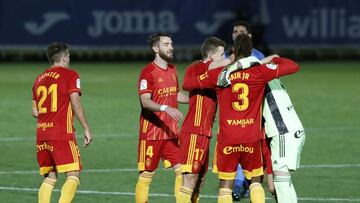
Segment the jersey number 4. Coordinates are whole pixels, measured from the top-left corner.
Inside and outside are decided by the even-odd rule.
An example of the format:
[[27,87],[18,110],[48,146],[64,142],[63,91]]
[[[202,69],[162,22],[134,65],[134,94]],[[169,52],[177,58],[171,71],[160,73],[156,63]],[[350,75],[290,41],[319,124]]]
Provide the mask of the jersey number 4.
[[39,114],[47,113],[47,108],[45,107],[43,107],[43,105],[49,95],[51,95],[51,100],[50,105],[51,103],[50,110],[52,112],[56,112],[57,110],[57,84],[53,84],[48,88],[44,86],[39,86],[37,89],[37,94],[38,98],[40,95],[41,97],[38,103],[38,108]]
[[249,105],[249,100],[248,96],[249,92],[249,88],[247,84],[243,83],[237,83],[232,86],[232,92],[235,93],[242,92],[236,96],[239,98],[237,99],[241,101],[242,102],[236,101],[237,102],[232,102],[232,107],[237,111],[243,111],[247,109]]

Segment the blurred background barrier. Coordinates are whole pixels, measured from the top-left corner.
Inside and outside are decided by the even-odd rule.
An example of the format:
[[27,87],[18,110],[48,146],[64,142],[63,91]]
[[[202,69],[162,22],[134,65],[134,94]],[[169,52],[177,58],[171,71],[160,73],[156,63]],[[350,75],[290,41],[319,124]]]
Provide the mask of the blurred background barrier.
[[57,41],[70,43],[73,58],[88,60],[131,60],[146,59],[150,57],[147,45],[147,39],[150,34],[156,32],[172,32],[175,45],[176,59],[188,61],[198,56],[201,42],[208,36],[216,36],[224,40],[231,45],[232,24],[238,20],[246,20],[252,24],[252,31],[255,47],[266,53],[277,53],[298,58],[347,58],[353,59],[360,56],[360,1],[354,0],[311,0],[297,1],[279,0],[275,1],[259,0],[228,0],[224,1],[214,0],[178,0],[174,1],[158,0],[124,0],[120,1],[112,0],[99,1],[91,0],[51,0],[47,1],[35,0],[30,1],[18,0],[0,0],[0,59],[6,60],[44,59],[43,51],[50,42]]

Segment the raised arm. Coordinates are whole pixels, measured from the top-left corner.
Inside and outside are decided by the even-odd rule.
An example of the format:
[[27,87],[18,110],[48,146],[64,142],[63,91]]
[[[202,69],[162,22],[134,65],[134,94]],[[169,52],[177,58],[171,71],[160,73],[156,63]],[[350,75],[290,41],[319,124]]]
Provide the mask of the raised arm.
[[233,62],[230,58],[225,58],[223,59],[211,62],[209,66],[208,70],[211,70],[217,68],[221,68],[227,66]]
[[184,76],[183,80],[182,87],[185,91],[192,91],[190,90],[197,89],[192,87],[196,86],[193,84],[193,81],[197,76],[195,72],[195,67],[193,67],[195,64],[195,62],[192,64],[187,68],[185,73]]
[[84,147],[86,147],[91,143],[92,139],[91,133],[88,125],[84,110],[81,104],[80,100],[80,96],[78,92],[74,92],[70,94],[70,99],[72,107],[72,108],[82,127],[84,131]]
[[275,54],[268,56],[264,58],[261,60],[261,64],[266,64],[272,62],[272,59],[276,57],[281,57],[279,55]]
[[221,71],[221,69],[215,69],[206,72],[203,74],[199,76],[193,76],[188,79],[187,83],[183,83],[183,89],[187,91],[189,91],[195,89],[199,89],[212,88],[212,89],[217,87],[217,80],[219,75]]
[[295,62],[291,60],[286,58],[276,57],[272,59],[273,62],[278,65],[278,70],[277,77],[279,77],[295,73],[300,69],[300,66]]

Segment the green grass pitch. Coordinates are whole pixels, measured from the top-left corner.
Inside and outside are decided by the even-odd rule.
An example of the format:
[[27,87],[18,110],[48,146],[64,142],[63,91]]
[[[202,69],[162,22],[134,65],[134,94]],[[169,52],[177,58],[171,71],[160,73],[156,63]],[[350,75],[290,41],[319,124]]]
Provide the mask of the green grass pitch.
[[[293,178],[300,202],[360,202],[360,80],[360,62],[301,62],[301,69],[296,75],[286,76],[282,80],[285,84],[297,111],[306,129],[306,142],[302,156],[301,168],[296,172]],[[139,115],[140,108],[137,93],[137,77],[146,62],[141,63],[71,63],[72,68],[78,71],[81,77],[83,94],[81,98],[94,138],[90,147],[86,149],[80,147],[84,171],[81,176],[81,184],[73,202],[134,202],[134,190],[137,179],[137,147]],[[45,63],[1,63],[0,71],[0,202],[36,202],[38,188],[43,180],[38,174],[35,150],[35,119],[31,117],[31,90],[34,78],[49,65]],[[173,195],[174,172],[165,170],[160,165],[150,189],[150,202],[175,202]],[[203,195],[202,202],[216,202],[218,182],[216,175],[208,173]],[[76,123],[78,143],[82,146],[82,128]],[[186,64],[178,64],[179,79],[182,79]],[[65,177],[60,175],[56,188],[60,189]],[[53,202],[57,201],[59,194],[58,190],[53,193]],[[181,111],[185,114],[187,110],[187,105],[180,105]],[[267,191],[267,202],[274,202]]]

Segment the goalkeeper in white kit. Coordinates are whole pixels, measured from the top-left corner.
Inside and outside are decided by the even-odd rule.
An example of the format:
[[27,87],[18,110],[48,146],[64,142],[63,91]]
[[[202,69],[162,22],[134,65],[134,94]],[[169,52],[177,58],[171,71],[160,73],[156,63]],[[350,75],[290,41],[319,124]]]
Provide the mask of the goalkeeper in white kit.
[[304,129],[287,92],[283,85],[279,79],[274,79],[268,83],[265,94],[263,113],[265,124],[264,124],[266,136],[271,139],[270,145],[271,153],[271,158],[273,170],[275,191],[277,200],[278,203],[297,203],[297,196],[291,179],[291,175],[295,170],[299,168],[302,149],[305,141],[305,136]]

